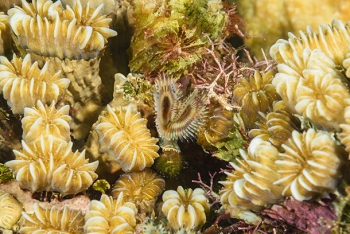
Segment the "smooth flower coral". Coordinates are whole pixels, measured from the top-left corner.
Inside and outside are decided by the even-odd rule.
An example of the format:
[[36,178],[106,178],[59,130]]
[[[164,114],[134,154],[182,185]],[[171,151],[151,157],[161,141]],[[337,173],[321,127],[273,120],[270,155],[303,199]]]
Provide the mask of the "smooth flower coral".
[[22,212],[23,220],[19,232],[24,234],[41,233],[64,233],[79,234],[83,232],[84,221],[84,217],[80,211],[70,210],[66,205],[63,210],[59,210],[54,206],[50,209],[45,209],[41,208],[39,204],[35,202],[34,207],[34,214],[27,214],[26,212]]
[[42,102],[38,101],[35,107],[31,108],[28,107],[24,109],[24,117],[22,120],[23,136],[23,140],[28,143],[38,139],[42,136],[46,137],[50,135],[59,138],[68,142],[70,141],[70,128],[69,124],[72,118],[69,115],[69,107],[67,104],[59,109],[56,109],[55,104],[57,104],[53,101],[50,106],[46,105],[44,106]]
[[85,220],[84,233],[92,233],[96,234],[98,233],[103,234],[107,233],[112,234],[117,234],[121,233],[126,234],[131,234],[135,233],[136,222],[136,218],[137,210],[135,204],[131,202],[125,202],[123,199],[123,193],[120,193],[116,200],[111,197],[104,194],[101,197],[100,201],[92,200],[90,206],[89,210],[85,216]]
[[68,78],[60,78],[60,72],[52,73],[48,71],[49,64],[47,63],[40,69],[37,62],[31,63],[31,57],[28,53],[23,59],[14,54],[11,63],[6,57],[0,56],[0,89],[8,103],[14,113],[23,113],[25,107],[34,107],[38,99],[43,103],[50,103],[53,101],[57,101],[61,99],[70,82]]
[[261,75],[257,70],[249,79],[241,78],[238,84],[235,85],[233,93],[233,97],[235,102],[239,104],[242,108],[241,115],[245,123],[248,128],[255,126],[255,123],[259,118],[258,112],[266,113],[272,109],[272,104],[274,100],[278,100],[280,98],[277,93],[275,89],[271,83],[273,78],[274,73],[271,71]]
[[248,148],[248,151],[240,150],[242,159],[236,159],[237,163],[230,162],[230,165],[235,169],[231,172],[225,172],[227,180],[218,182],[225,186],[220,192],[220,200],[225,209],[237,208],[253,210],[260,210],[265,206],[277,202],[282,196],[283,186],[272,184],[279,179],[278,166],[274,164],[278,157],[278,150],[270,143],[259,138],[254,138],[251,142]]
[[109,29],[109,24],[112,19],[100,13],[104,5],[101,5],[95,9],[89,7],[89,3],[84,9],[82,6],[80,0],[76,1],[76,5],[73,9],[68,5],[64,9],[60,1],[53,2],[47,1],[35,0],[31,3],[22,0],[22,7],[16,6],[8,11],[10,18],[10,24],[13,31],[17,38],[18,42],[22,48],[27,48],[34,53],[49,57],[69,58],[70,59],[88,59],[96,57],[99,52],[104,48],[108,38],[118,34],[113,30]]
[[150,170],[143,170],[145,171],[138,172],[126,173],[122,175],[115,183],[112,190],[112,197],[117,198],[121,192],[123,193],[125,201],[129,201],[138,204],[142,203],[144,201],[155,201],[160,194],[161,194],[164,189],[165,185],[165,181],[155,173]]
[[23,208],[21,204],[10,194],[0,190],[0,213],[1,211],[0,220],[0,228],[11,229],[12,229],[13,225],[20,219]]
[[199,230],[202,225],[206,222],[206,215],[209,211],[209,204],[204,194],[205,193],[203,189],[197,188],[195,190],[189,189],[184,190],[182,186],[178,186],[177,190],[169,190],[165,191],[162,197],[163,199],[162,211],[167,218],[172,228],[175,230],[182,228],[186,229],[187,231],[194,230]]
[[272,58],[280,64],[282,63],[286,63],[288,60],[293,59],[294,53],[299,57],[302,57],[303,52],[306,47],[311,50],[318,49],[322,50],[326,55],[329,58],[337,65],[341,65],[346,56],[349,51],[348,49],[350,45],[350,28],[349,23],[344,25],[342,21],[338,20],[333,20],[331,25],[322,24],[318,26],[318,31],[314,32],[311,27],[307,27],[305,32],[300,31],[300,37],[297,37],[291,33],[288,34],[289,38],[288,40],[280,39],[270,48],[270,54]]
[[5,163],[15,171],[16,180],[20,182],[21,188],[25,188],[31,190],[32,192],[43,191],[59,191],[62,195],[71,194],[76,194],[87,189],[97,178],[97,174],[94,172],[98,165],[98,161],[88,163],[88,159],[85,159],[85,151],[79,152],[72,152],[72,142],[68,143],[52,136],[46,137],[41,136],[40,139],[28,144],[24,141],[22,141],[23,150],[19,151],[14,150],[16,159]]
[[321,131],[316,132],[312,129],[308,129],[306,132],[300,133],[294,130],[291,138],[282,146],[285,152],[279,154],[279,159],[275,162],[280,168],[277,172],[282,176],[279,180],[274,182],[275,185],[280,185],[284,187],[283,194],[285,196],[292,196],[299,201],[311,199],[325,194],[334,190],[340,175],[341,155],[338,155],[339,151],[336,143],[327,132]]
[[269,140],[272,144],[278,148],[291,137],[294,130],[299,130],[301,126],[300,120],[295,116],[291,112],[287,107],[283,101],[278,101],[273,103],[273,111],[268,113],[269,114],[265,114],[259,113],[262,115],[262,119],[257,123],[258,129],[253,129],[249,131],[250,138],[259,137],[265,140]]
[[328,129],[339,129],[339,124],[343,122],[343,111],[346,106],[345,100],[350,97],[349,90],[344,82],[346,78],[341,73],[335,69],[335,63],[323,52],[318,49],[312,51],[306,47],[303,52],[302,57],[298,57],[296,53],[293,54],[293,59],[289,60],[286,64],[279,64],[278,67],[279,72],[275,77],[272,83],[276,88],[277,91],[290,109],[304,116],[319,126]]
[[113,110],[108,104],[105,111],[101,113],[97,124],[95,130],[98,133],[100,145],[100,150],[108,154],[110,159],[115,160],[121,167],[123,171],[127,172],[132,171],[139,171],[151,166],[153,163],[155,158],[159,157],[157,152],[159,148],[156,144],[158,139],[151,137],[150,131],[147,127],[147,119],[141,118],[140,113],[134,110],[132,105],[127,106],[126,110],[120,107]]

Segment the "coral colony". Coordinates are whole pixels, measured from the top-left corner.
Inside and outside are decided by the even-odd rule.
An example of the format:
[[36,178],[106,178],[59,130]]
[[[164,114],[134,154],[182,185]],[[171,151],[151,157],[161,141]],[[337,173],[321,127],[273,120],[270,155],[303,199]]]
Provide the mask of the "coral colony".
[[[350,228],[350,179],[349,175],[350,131],[350,23],[342,17],[318,25],[317,30],[308,27],[297,35],[266,33],[266,44],[257,42],[258,49],[248,40],[257,38],[247,30],[259,26],[261,14],[269,11],[261,5],[253,8],[261,10],[252,21],[249,3],[214,0],[22,0],[0,5],[0,93],[0,233],[158,233],[162,234],[183,233],[347,233]],[[292,5],[287,4],[286,11],[294,9]],[[295,21],[292,32],[300,22]],[[249,49],[257,54],[254,58]]]

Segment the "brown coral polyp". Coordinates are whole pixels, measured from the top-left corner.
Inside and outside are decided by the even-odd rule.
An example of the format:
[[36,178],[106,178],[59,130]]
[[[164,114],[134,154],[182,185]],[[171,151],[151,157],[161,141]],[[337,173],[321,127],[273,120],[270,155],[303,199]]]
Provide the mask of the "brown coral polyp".
[[271,83],[273,79],[274,71],[269,71],[261,75],[258,70],[249,79],[243,78],[240,79],[239,84],[235,85],[233,93],[233,97],[234,101],[240,105],[242,109],[241,111],[241,115],[247,127],[251,127],[256,126],[255,123],[259,118],[258,112],[266,113],[272,109],[273,101],[280,99],[279,95],[277,94],[276,90]]

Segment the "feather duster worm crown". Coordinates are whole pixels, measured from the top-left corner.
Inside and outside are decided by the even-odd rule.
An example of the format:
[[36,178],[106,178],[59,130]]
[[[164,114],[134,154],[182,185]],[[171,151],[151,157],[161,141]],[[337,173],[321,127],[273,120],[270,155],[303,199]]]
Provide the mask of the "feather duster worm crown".
[[104,48],[108,38],[117,35],[115,31],[108,28],[112,19],[100,14],[103,4],[96,9],[90,8],[88,3],[87,7],[83,8],[79,0],[76,1],[76,6],[72,9],[68,4],[64,10],[60,1],[53,2],[51,1],[35,0],[31,3],[22,0],[22,8],[16,6],[8,11],[10,18],[10,24],[13,31],[17,37],[19,45],[23,48],[27,48],[33,52],[44,56],[51,57],[67,58],[72,59],[88,59],[96,57],[99,52]]
[[155,158],[159,157],[157,152],[159,148],[156,144],[158,139],[152,137],[149,130],[146,125],[147,119],[141,118],[140,113],[134,110],[132,105],[127,106],[126,110],[120,107],[114,111],[108,104],[105,111],[101,113],[97,124],[95,130],[99,136],[100,148],[101,151],[107,153],[111,159],[116,160],[121,167],[123,171],[127,172],[132,171],[139,171],[151,166],[153,163]]
[[54,206],[50,209],[44,209],[40,207],[38,203],[34,203],[34,214],[28,214],[22,211],[23,220],[21,224],[21,228],[19,232],[24,234],[41,233],[64,233],[79,234],[83,232],[84,221],[84,217],[80,211],[70,210],[66,205],[63,210],[59,210]]
[[0,190],[0,213],[1,211],[0,220],[0,228],[11,229],[12,229],[13,225],[20,219],[23,208],[21,204],[13,197],[10,194]]
[[249,127],[255,126],[255,122],[258,120],[259,116],[258,112],[267,113],[272,107],[273,101],[280,99],[275,89],[271,83],[273,78],[274,72],[270,71],[262,75],[256,70],[253,77],[252,75],[248,80],[244,78],[240,78],[239,84],[236,84],[234,88],[233,95],[234,101],[238,103],[242,108],[241,112],[243,113],[241,115],[248,128]]
[[308,48],[304,49],[301,57],[298,57],[296,53],[293,54],[294,57],[285,64],[278,64],[279,73],[277,73],[272,83],[276,88],[277,91],[285,102],[291,109],[304,116],[319,126],[328,129],[339,129],[339,124],[343,122],[343,112],[346,105],[345,100],[350,98],[349,90],[343,82],[346,78],[339,72],[335,68],[335,64],[331,59],[327,57],[325,53],[317,49],[312,51]]
[[196,188],[195,190],[189,189],[184,190],[182,186],[178,186],[177,190],[169,190],[165,191],[162,197],[163,200],[162,211],[167,218],[171,226],[174,230],[178,230],[182,227],[188,231],[199,230],[202,225],[206,222],[206,215],[209,211],[209,204],[204,194],[205,194],[204,190],[200,188]]
[[69,79],[64,78],[60,78],[60,72],[53,74],[48,71],[48,63],[45,63],[42,69],[39,69],[37,62],[31,64],[31,58],[29,54],[24,57],[24,59],[18,57],[14,54],[11,63],[6,57],[0,56],[0,88],[4,97],[15,114],[19,113],[23,113],[25,107],[30,107],[35,106],[37,99],[44,103],[55,101],[61,99],[70,82]]
[[111,197],[104,194],[101,197],[100,201],[92,200],[90,206],[89,211],[86,213],[85,218],[84,233],[92,233],[96,234],[98,233],[103,234],[107,233],[112,234],[117,234],[121,233],[130,234],[135,233],[136,222],[136,218],[137,210],[135,204],[131,202],[125,202],[123,199],[123,193],[120,193],[117,199],[115,200]]
[[59,109],[55,109],[55,102],[52,102],[50,106],[44,105],[39,100],[34,108],[24,108],[24,117],[22,120],[23,136],[23,140],[27,143],[31,142],[38,139],[42,136],[46,137],[50,135],[61,139],[68,142],[70,141],[70,128],[69,124],[72,118],[68,115],[69,113],[69,107],[67,104]]
[[161,194],[164,189],[165,185],[165,181],[155,173],[150,170],[143,170],[145,171],[138,172],[126,173],[122,175],[116,182],[113,187],[112,194],[113,198],[117,198],[121,192],[123,192],[125,201],[129,201],[138,204],[143,201],[147,201],[156,200],[159,195]]
[[175,84],[175,80],[164,75],[155,81],[156,91],[154,95],[156,115],[156,126],[160,137],[166,140],[178,140],[176,139],[184,140],[195,139],[197,136],[198,129],[205,123],[207,111],[206,106],[206,95],[202,94],[196,89],[186,98],[184,98],[179,87]]
[[237,163],[230,162],[230,165],[235,169],[231,172],[225,172],[227,180],[218,182],[225,186],[220,193],[221,195],[220,200],[225,209],[229,209],[237,207],[243,209],[260,210],[265,206],[277,202],[281,197],[283,187],[279,185],[275,185],[272,183],[281,178],[277,171],[278,168],[274,161],[278,159],[278,150],[269,142],[265,141],[260,138],[254,138],[251,142],[248,148],[248,151],[240,150],[241,155],[243,159],[237,159]]
[[15,170],[16,180],[20,182],[21,187],[31,190],[32,192],[41,191],[59,191],[62,195],[71,194],[76,194],[87,189],[97,177],[95,171],[98,165],[98,161],[89,164],[85,156],[85,151],[72,153],[72,142],[68,143],[52,136],[46,137],[41,136],[38,140],[28,144],[26,142],[22,141],[23,150],[19,151],[14,150],[16,160],[9,161],[5,164]]
[[273,184],[284,186],[283,195],[286,196],[292,196],[299,201],[306,200],[322,195],[326,192],[334,190],[340,175],[340,170],[341,160],[338,154],[339,151],[336,142],[331,138],[327,132],[322,131],[316,132],[312,129],[308,129],[307,132],[300,133],[293,130],[292,137],[282,146],[286,152],[280,154],[279,158],[275,163],[281,168],[277,171],[282,177]]

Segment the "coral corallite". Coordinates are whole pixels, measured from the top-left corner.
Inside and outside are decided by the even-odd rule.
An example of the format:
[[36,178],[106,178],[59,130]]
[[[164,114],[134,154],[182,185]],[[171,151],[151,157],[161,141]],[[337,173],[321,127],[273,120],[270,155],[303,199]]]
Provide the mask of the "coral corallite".
[[196,188],[195,190],[189,189],[184,190],[182,186],[178,186],[177,190],[169,190],[165,191],[162,197],[163,199],[162,211],[167,218],[171,226],[175,230],[179,230],[181,227],[189,231],[193,230],[195,231],[200,229],[202,225],[206,222],[206,213],[208,213],[210,208],[208,201],[204,194],[205,194],[204,190],[200,188]]
[[101,201],[93,200],[92,199],[89,210],[85,216],[85,220],[84,233],[105,234],[131,234],[135,233],[136,222],[136,218],[137,210],[135,204],[131,202],[125,202],[123,199],[123,193],[120,193],[116,200],[109,196],[103,194],[100,200]]
[[231,172],[225,172],[227,179],[219,182],[225,186],[220,192],[221,196],[220,199],[224,208],[228,210],[237,208],[253,210],[260,210],[265,206],[277,202],[280,198],[281,200],[283,187],[279,185],[275,185],[272,183],[281,178],[280,177],[277,164],[275,166],[275,160],[278,159],[278,150],[269,142],[265,141],[260,138],[254,138],[251,142],[248,148],[248,151],[240,150],[241,155],[243,159],[237,159],[237,163],[230,162],[230,165],[235,169]]
[[10,18],[10,24],[13,31],[19,44],[23,48],[27,48],[31,51],[37,54],[62,58],[77,59],[88,59],[96,57],[99,52],[104,48],[108,38],[118,34],[113,30],[109,29],[109,23],[113,20],[105,15],[101,15],[102,5],[95,9],[88,7],[83,8],[81,4],[80,0],[76,1],[76,5],[73,9],[68,5],[64,9],[60,1],[55,2],[48,0],[49,1],[34,0],[32,4],[22,0],[22,7],[16,6],[8,11]]
[[34,207],[34,214],[29,214],[22,212],[24,218],[21,222],[21,228],[18,232],[25,234],[53,233],[63,233],[78,234],[82,233],[84,224],[84,217],[80,211],[71,210],[66,206],[61,210],[57,209],[54,205],[51,209],[45,209],[41,208],[39,204],[35,202]]
[[143,202],[149,202],[156,201],[158,196],[161,194],[164,189],[165,185],[165,181],[155,173],[150,170],[143,170],[145,171],[138,172],[126,173],[122,175],[115,183],[112,190],[112,194],[113,198],[117,198],[121,192],[123,192],[125,201],[129,201],[135,203],[137,206]]
[[20,219],[23,208],[21,204],[11,195],[1,190],[0,191],[0,228],[11,229],[16,222]]
[[139,112],[135,111],[132,105],[127,105],[126,110],[121,107],[116,108],[115,112],[108,104],[105,111],[101,113],[97,124],[95,130],[98,133],[100,145],[100,150],[108,154],[110,159],[115,160],[121,166],[122,170],[126,172],[143,170],[144,168],[152,166],[155,158],[159,157],[157,152],[159,148],[156,144],[158,139],[152,137],[149,130],[146,125],[147,124],[147,120],[141,117]]
[[[281,47],[280,50],[281,55],[285,56],[285,59],[290,58],[286,62],[278,65],[279,74],[277,73],[272,83],[282,98],[291,109],[304,116],[313,122],[317,125],[327,129],[339,129],[339,123],[343,123],[343,111],[346,106],[345,100],[350,98],[348,86],[343,81],[346,79],[340,72],[335,69],[336,64],[323,52],[319,49],[311,50],[307,48],[303,50],[302,56],[298,57],[296,53],[284,51],[285,47]],[[287,54],[290,53],[291,59]]]
[[292,196],[299,201],[312,199],[313,198],[324,195],[324,193],[333,191],[337,183],[337,180],[340,176],[341,156],[336,143],[327,132],[321,131],[316,132],[312,129],[308,129],[306,132],[300,133],[293,130],[292,137],[282,146],[286,152],[280,154],[280,156],[276,163],[280,168],[278,172],[281,176],[280,180],[274,182],[274,184],[281,185],[284,187],[283,194],[285,196]]
[[277,94],[276,90],[271,83],[274,75],[273,71],[267,72],[261,75],[258,71],[255,71],[254,76],[251,76],[248,80],[244,78],[240,78],[239,84],[236,84],[234,88],[233,95],[234,101],[238,103],[242,108],[241,115],[247,127],[251,127],[255,126],[255,122],[259,119],[258,111],[259,112],[267,113],[272,107],[273,101],[280,99],[279,95]]
[[55,102],[51,102],[50,106],[44,106],[41,101],[38,101],[35,107],[31,108],[27,107],[24,110],[24,118],[20,121],[22,121],[23,134],[23,140],[28,143],[38,139],[41,135],[44,136],[52,135],[68,142],[70,141],[70,129],[69,125],[71,118],[69,115],[69,107],[67,104],[59,109],[55,109]]
[[48,71],[48,63],[45,63],[42,69],[39,69],[37,61],[32,64],[31,57],[28,53],[23,59],[13,55],[13,60],[10,62],[6,57],[0,56],[0,89],[12,110],[14,114],[23,113],[25,107],[30,107],[35,106],[37,100],[41,100],[45,104],[49,102],[56,101],[62,97],[70,82],[68,78],[60,78],[60,72],[53,74]]
[[41,191],[59,191],[62,195],[71,194],[76,194],[88,188],[97,178],[97,174],[94,172],[98,165],[98,161],[90,163],[85,158],[85,151],[79,152],[72,152],[72,142],[68,143],[52,136],[46,137],[41,136],[38,140],[31,143],[22,142],[23,149],[19,151],[14,150],[16,160],[9,161],[5,164],[15,170],[16,180],[20,182],[21,187],[31,190],[32,192]]

